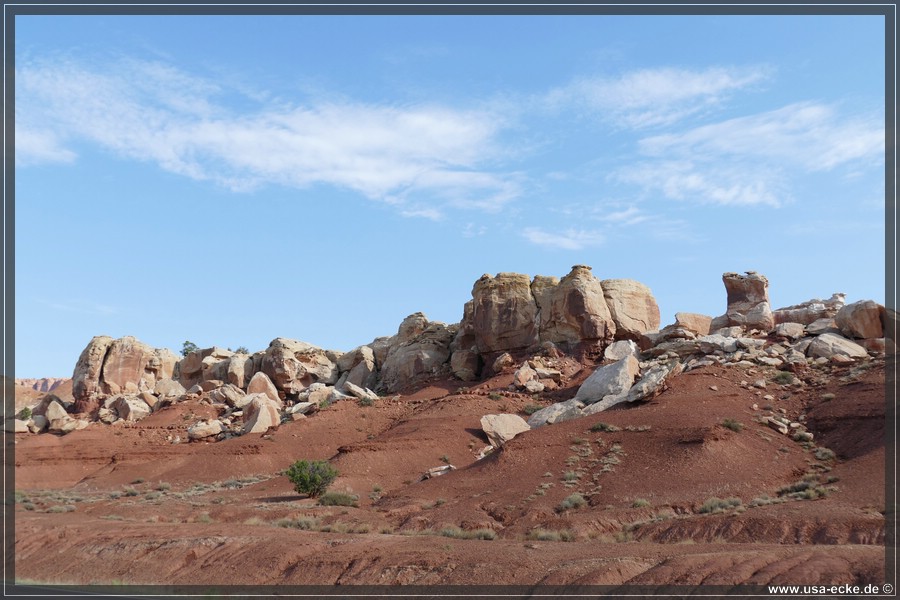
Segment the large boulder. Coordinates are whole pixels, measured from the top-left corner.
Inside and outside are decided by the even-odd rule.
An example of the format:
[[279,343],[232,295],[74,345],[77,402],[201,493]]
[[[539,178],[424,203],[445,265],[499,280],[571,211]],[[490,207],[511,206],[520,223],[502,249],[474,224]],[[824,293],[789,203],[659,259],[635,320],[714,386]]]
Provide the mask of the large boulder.
[[585,380],[575,395],[575,399],[586,405],[598,402],[608,397],[619,396],[624,396],[632,386],[640,370],[640,366],[634,355],[629,355],[614,363],[600,367],[589,377]]
[[345,381],[353,384],[362,388],[372,388],[376,387],[378,380],[378,375],[374,353],[373,349],[369,346],[363,345],[341,356],[337,363],[339,370],[346,375]]
[[264,394],[275,403],[280,404],[281,400],[276,387],[267,375],[263,372],[257,372],[251,379],[246,390],[248,394]]
[[108,336],[95,336],[83,350],[76,364],[73,374],[73,394],[76,412],[89,412],[99,404],[99,399],[102,394],[100,382],[104,358],[114,339]]
[[845,293],[834,293],[829,300],[814,299],[798,304],[776,309],[774,313],[775,324],[786,323],[798,323],[804,325],[808,325],[820,319],[835,317],[845,303]]
[[511,414],[502,414],[498,415],[490,414],[481,417],[481,426],[492,446],[499,447],[519,434],[531,429],[527,422],[517,415]]
[[248,383],[251,377],[255,374],[253,357],[247,354],[237,353],[227,359],[224,371],[224,381],[239,388],[244,388]]
[[244,408],[243,418],[244,422],[242,430],[243,434],[252,433],[264,433],[271,427],[280,425],[280,415],[278,406],[273,402],[264,394],[256,394]]
[[266,374],[278,389],[288,394],[296,394],[316,382],[333,384],[338,380],[339,372],[336,362],[339,358],[339,354],[332,351],[328,351],[304,342],[282,338],[277,338],[269,344],[262,361],[262,372]]
[[616,325],[607,300],[604,295],[605,291],[600,282],[591,272],[591,268],[583,265],[575,265],[570,272],[554,287],[550,287],[552,280],[546,278],[539,280],[536,276],[532,289],[537,290],[541,305],[539,329],[540,340],[566,344],[571,346],[586,341],[592,342],[597,341],[603,347],[614,339],[616,331]]
[[153,388],[153,394],[163,399],[167,397],[172,398],[181,396],[186,393],[186,389],[179,382],[172,379],[160,379]]
[[533,429],[549,424],[557,423],[581,417],[582,415],[581,411],[586,405],[576,398],[567,401],[556,403],[539,410],[532,414],[526,423]]
[[868,339],[874,339],[884,337],[884,330],[883,325],[885,318],[885,307],[871,300],[866,300],[853,303],[842,307],[835,317],[835,321],[842,334],[849,338]]
[[116,413],[120,419],[133,422],[138,421],[150,415],[152,411],[150,406],[146,402],[140,398],[132,396],[118,396],[113,402],[111,407]]
[[642,283],[628,279],[608,279],[601,282],[604,296],[615,325],[615,339],[639,340],[643,333],[658,330],[660,323],[660,311],[650,289]]
[[703,314],[683,312],[679,312],[675,314],[675,327],[687,330],[697,335],[709,335],[712,317]]
[[113,341],[108,349],[101,373],[101,391],[109,396],[123,392],[133,393],[152,390],[159,379],[171,379],[178,359],[171,350],[154,348],[130,336],[126,336]]
[[485,274],[475,284],[472,291],[473,300],[472,321],[476,346],[481,354],[485,354],[499,351],[528,348],[538,343],[537,306],[531,292],[531,284],[529,276],[515,273],[500,273],[495,277]]
[[[403,324],[395,337],[399,343],[390,347],[381,369],[381,387],[390,393],[406,387],[418,377],[434,375],[444,371],[444,367],[450,358],[450,346],[458,331],[458,325],[448,325],[438,322],[431,322],[426,319],[424,328],[412,337],[404,331]],[[409,317],[403,322],[407,323]]]
[[731,272],[723,274],[723,280],[727,294],[727,311],[722,320],[715,320],[710,330],[728,326],[740,326],[746,329],[755,329],[768,332],[773,329],[775,322],[768,297],[768,281],[766,277],[754,271],[749,271],[744,275]]
[[867,350],[858,344],[839,335],[830,333],[826,333],[819,336],[810,343],[806,352],[807,356],[815,358],[826,358],[830,359],[835,356],[842,356],[852,358],[867,358],[868,354]]

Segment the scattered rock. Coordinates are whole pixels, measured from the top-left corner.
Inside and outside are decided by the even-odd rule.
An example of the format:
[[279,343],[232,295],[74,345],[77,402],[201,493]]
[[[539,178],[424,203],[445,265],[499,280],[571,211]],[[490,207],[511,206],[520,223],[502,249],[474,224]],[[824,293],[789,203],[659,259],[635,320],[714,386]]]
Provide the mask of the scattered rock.
[[819,336],[809,344],[806,355],[815,358],[821,358],[830,359],[835,356],[842,356],[848,358],[867,358],[868,354],[865,348],[839,335],[830,333],[826,333]]
[[883,306],[871,300],[864,300],[847,305],[840,309],[835,318],[835,322],[843,335],[849,338],[872,339],[884,337],[883,325],[885,317],[885,310]]
[[598,368],[591,376],[586,379],[577,392],[575,398],[584,404],[592,404],[600,401],[609,396],[617,396],[626,394],[633,384],[640,370],[639,364],[634,356],[630,355],[614,363]]
[[547,424],[551,424],[577,418],[581,416],[581,410],[586,405],[577,399],[572,399],[567,401],[554,404],[537,411],[531,415],[527,421],[528,425],[532,428],[536,428]]
[[280,398],[276,387],[266,373],[262,372],[257,372],[251,379],[246,390],[248,395],[257,394],[264,394],[279,406],[283,403]]
[[697,335],[709,335],[712,317],[703,314],[683,312],[679,312],[675,314],[675,327],[689,331]]
[[191,441],[205,439],[210,437],[217,436],[221,433],[223,433],[228,429],[218,420],[207,421],[198,423],[188,429],[188,439]]
[[640,355],[640,350],[637,344],[632,340],[619,340],[609,345],[604,351],[603,357],[607,360],[618,361],[625,358],[630,355],[636,358]]
[[243,417],[244,423],[242,430],[242,434],[259,433],[264,433],[271,427],[277,427],[280,423],[279,406],[274,403],[265,393],[247,394],[252,397],[244,409]]
[[490,442],[493,446],[498,447],[502,445],[524,431],[530,430],[531,428],[526,421],[517,415],[509,414],[504,414],[496,415],[491,414],[481,417],[481,425]]

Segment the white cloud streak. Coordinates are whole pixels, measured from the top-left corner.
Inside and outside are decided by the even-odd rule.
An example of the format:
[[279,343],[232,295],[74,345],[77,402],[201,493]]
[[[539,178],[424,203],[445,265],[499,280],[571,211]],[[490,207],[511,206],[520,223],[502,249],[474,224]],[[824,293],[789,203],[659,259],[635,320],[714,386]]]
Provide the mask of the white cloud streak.
[[[101,70],[76,63],[31,63],[17,69],[16,108],[17,141],[16,158],[19,166],[51,161],[70,162],[76,158],[73,145],[86,140],[124,157],[156,163],[165,170],[195,179],[212,181],[239,192],[272,183],[299,188],[322,184],[351,189],[369,198],[401,205],[418,194],[432,195],[453,206],[495,211],[520,194],[516,177],[488,169],[503,153],[498,141],[504,119],[487,111],[453,109],[435,105],[391,106],[351,102],[321,102],[309,105],[261,105],[253,114],[235,115],[215,101],[229,91],[161,64],[127,60]],[[437,217],[438,207],[427,210],[408,209],[410,216]]]
[[604,244],[604,239],[602,235],[595,231],[588,231],[572,229],[556,233],[546,231],[540,228],[529,227],[525,229],[522,235],[530,242],[536,245],[553,248],[568,250],[579,250],[587,247],[598,246]]
[[582,78],[548,93],[543,100],[546,105],[558,109],[574,106],[601,115],[603,119],[615,125],[637,129],[669,125],[693,115],[705,112],[720,104],[734,92],[767,81],[771,70],[767,67],[758,66],[749,68],[713,67],[701,70],[677,68],[660,68],[636,70],[617,77]]
[[694,128],[682,133],[652,136],[639,140],[639,151],[646,158],[612,172],[611,179],[640,186],[647,192],[659,194],[669,199],[721,205],[765,205],[777,207],[792,200],[789,182],[798,175],[829,171],[842,167],[866,169],[884,162],[884,129],[882,120],[876,115],[844,117],[832,106],[806,102],[793,104],[772,111]]

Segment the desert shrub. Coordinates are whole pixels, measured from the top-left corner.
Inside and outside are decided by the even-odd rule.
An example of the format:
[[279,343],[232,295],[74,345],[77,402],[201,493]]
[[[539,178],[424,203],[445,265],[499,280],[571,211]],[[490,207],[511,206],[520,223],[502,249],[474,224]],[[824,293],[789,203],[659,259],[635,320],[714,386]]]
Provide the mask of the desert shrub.
[[440,457],[440,460],[445,463],[448,464],[450,463],[450,459],[448,455],[445,454]]
[[526,535],[526,539],[538,541],[574,541],[576,538],[575,534],[570,530],[551,530],[540,528],[538,528],[531,531]]
[[19,419],[24,421],[30,419],[32,415],[32,411],[30,407],[24,407],[19,411],[18,416]]
[[700,514],[712,514],[724,511],[740,505],[742,501],[738,498],[730,498],[725,500],[715,497],[711,497],[705,501],[698,511]]
[[821,400],[824,401],[830,401],[835,399],[836,395],[833,393],[826,393],[821,396]]
[[794,377],[792,373],[785,371],[779,371],[772,379],[772,381],[779,384],[784,385],[790,384],[794,382]]
[[304,494],[314,498],[322,495],[338,476],[338,471],[325,461],[311,461],[301,460],[296,462],[287,469],[286,474],[298,493]]
[[471,531],[467,531],[457,527],[446,527],[439,531],[440,536],[455,538],[456,539],[470,539],[493,540],[496,538],[496,534],[493,530],[485,528]]
[[196,351],[200,349],[196,344],[190,341],[185,341],[182,346],[181,352],[182,356],[187,356],[190,352]]
[[569,482],[574,482],[580,478],[577,472],[573,471],[566,471],[563,476],[564,481]]
[[621,430],[620,428],[614,425],[601,422],[598,422],[591,427],[589,431],[596,432],[617,432]]
[[740,432],[743,428],[743,424],[733,419],[727,418],[722,421],[722,426],[726,428],[736,432]]
[[796,431],[792,436],[792,440],[799,442],[811,442],[814,437],[812,433],[800,431]]
[[527,415],[531,415],[543,408],[542,406],[533,404],[528,404],[523,408],[523,412]]
[[814,455],[817,460],[824,461],[832,460],[835,458],[835,454],[832,450],[825,448],[817,448],[814,453]]
[[197,517],[196,521],[200,523],[208,524],[213,522],[213,520],[209,514],[210,513],[204,512]]
[[501,394],[494,392],[492,392],[488,394],[489,399],[497,401],[501,400],[502,398]]
[[632,506],[634,508],[638,508],[647,507],[651,505],[651,503],[647,500],[642,498],[638,498],[633,501]]
[[587,502],[583,496],[578,493],[574,493],[563,500],[557,507],[557,512],[562,512],[566,510],[581,508],[587,505]]
[[284,528],[290,528],[304,530],[316,530],[319,524],[317,519],[305,517],[301,517],[296,519],[283,518],[276,521],[274,525]]
[[323,506],[357,506],[358,497],[359,496],[343,492],[336,492],[333,491],[322,493],[319,497],[318,503]]
[[358,404],[363,407],[370,407],[374,405],[374,400],[369,397],[359,399]]
[[234,352],[237,354],[250,354],[250,352],[248,348],[244,346],[239,346]]
[[160,482],[154,487],[158,491],[167,491],[171,489],[171,484],[170,484],[166,482]]
[[136,489],[132,488],[129,488],[125,489],[124,494],[127,497],[132,497],[137,496],[141,493],[136,490]]

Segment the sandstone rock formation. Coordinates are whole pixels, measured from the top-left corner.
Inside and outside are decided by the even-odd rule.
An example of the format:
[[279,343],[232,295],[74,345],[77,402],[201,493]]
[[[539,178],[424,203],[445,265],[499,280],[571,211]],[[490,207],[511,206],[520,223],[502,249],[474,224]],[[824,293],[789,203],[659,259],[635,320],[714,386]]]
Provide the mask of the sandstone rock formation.
[[688,330],[697,335],[709,335],[710,329],[712,318],[706,315],[695,313],[679,312],[675,314],[675,326]]
[[546,341],[573,346],[583,341],[598,342],[603,347],[614,339],[616,327],[602,284],[591,272],[591,268],[583,265],[575,265],[570,272],[555,287],[551,287],[552,280],[534,278],[539,285],[534,286],[539,292],[542,304],[540,315],[540,341]]
[[608,397],[625,396],[633,384],[640,370],[639,363],[632,354],[614,363],[599,368],[581,385],[574,398],[587,405],[598,402]]
[[754,271],[748,271],[745,276],[731,272],[723,274],[723,281],[725,285],[727,294],[727,309],[726,314],[713,320],[710,330],[714,331],[720,328],[730,326],[740,326],[747,330],[754,329],[768,332],[774,327],[775,321],[769,302],[767,278]]
[[444,367],[450,358],[450,346],[460,326],[428,321],[423,313],[415,313],[404,320],[388,348],[380,371],[381,385],[386,391],[391,392],[401,389],[418,377],[438,374],[444,371]]
[[871,300],[866,300],[853,303],[842,307],[835,317],[835,321],[841,332],[849,338],[870,339],[880,338],[884,336],[884,330],[883,325],[885,317],[885,310],[883,306]]
[[829,300],[814,299],[798,304],[774,310],[775,323],[798,323],[804,325],[808,325],[820,319],[827,318],[834,318],[844,305],[846,295],[842,293],[834,293]]
[[262,360],[262,372],[266,374],[279,391],[283,391],[287,394],[296,394],[315,382],[334,384],[340,375],[336,363],[340,355],[332,351],[325,350],[305,342],[283,338],[276,338],[269,345]]
[[615,325],[615,338],[638,340],[641,334],[658,329],[660,324],[660,314],[658,306],[649,288],[639,282],[628,279],[608,279],[601,282],[603,292]]
[[502,414],[498,415],[491,414],[481,417],[481,426],[492,446],[499,447],[521,433],[530,430],[530,427],[525,420],[517,415],[511,414]]
[[472,292],[473,300],[472,321],[475,343],[480,353],[485,354],[500,351],[528,348],[538,342],[537,306],[531,292],[531,284],[529,276],[515,273],[500,273],[495,277],[485,274],[475,284]]

